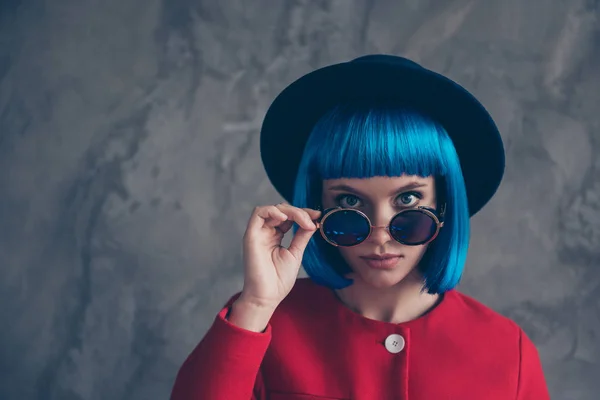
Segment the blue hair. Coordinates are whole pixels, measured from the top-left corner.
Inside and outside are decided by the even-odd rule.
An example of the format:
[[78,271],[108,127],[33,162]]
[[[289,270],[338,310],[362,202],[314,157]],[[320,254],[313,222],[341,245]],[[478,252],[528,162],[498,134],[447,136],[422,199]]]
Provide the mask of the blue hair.
[[[470,233],[468,204],[465,185],[459,160],[452,141],[442,126],[419,112],[391,104],[367,103],[363,102],[339,105],[331,110],[316,123],[306,144],[295,182],[293,206],[315,208],[321,207],[322,180],[344,178],[368,178],[378,176],[398,177],[404,174],[425,177],[433,176],[436,182],[438,205],[446,204],[444,225],[436,239],[431,243],[419,265],[420,270],[424,277],[424,289],[431,293],[442,293],[455,287],[460,281],[466,260]],[[352,285],[352,281],[343,275],[351,271],[336,248],[326,243],[317,233],[311,239],[305,251],[302,264],[309,277],[317,283],[336,289],[340,289]]]

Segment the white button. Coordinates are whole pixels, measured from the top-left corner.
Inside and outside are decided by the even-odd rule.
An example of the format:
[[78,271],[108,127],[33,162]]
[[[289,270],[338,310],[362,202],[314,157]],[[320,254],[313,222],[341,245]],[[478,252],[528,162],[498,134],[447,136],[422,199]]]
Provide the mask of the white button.
[[405,341],[403,337],[401,335],[397,334],[391,334],[386,338],[385,342],[385,346],[388,351],[393,354],[394,354],[398,353],[402,351],[405,345]]

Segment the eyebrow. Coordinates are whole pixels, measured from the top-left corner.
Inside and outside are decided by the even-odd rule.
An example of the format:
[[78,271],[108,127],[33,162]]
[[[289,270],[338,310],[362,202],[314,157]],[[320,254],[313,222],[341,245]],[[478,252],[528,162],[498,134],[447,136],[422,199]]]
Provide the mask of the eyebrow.
[[[388,196],[390,197],[403,191],[410,190],[427,186],[427,183],[419,182],[415,181],[399,187],[389,192]],[[351,186],[343,184],[338,184],[340,185],[335,185],[328,188],[328,190],[333,191],[344,191],[348,192],[364,197],[368,197],[368,195],[364,193],[359,190],[354,188]]]

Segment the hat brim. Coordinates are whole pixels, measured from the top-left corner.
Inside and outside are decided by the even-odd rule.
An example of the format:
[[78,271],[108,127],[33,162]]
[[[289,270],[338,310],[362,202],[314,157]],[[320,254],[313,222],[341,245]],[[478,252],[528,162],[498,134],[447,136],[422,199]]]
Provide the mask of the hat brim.
[[399,65],[390,63],[347,62],[324,67],[301,77],[286,88],[276,98],[267,112],[262,126],[260,144],[262,161],[269,179],[283,198],[292,203],[295,180],[305,145],[315,123],[330,109],[341,102],[364,99],[388,99],[405,104],[429,116],[444,127],[453,142],[460,160],[468,198],[470,215],[477,213],[491,198],[498,189],[504,173],[505,158],[502,139],[494,121],[480,102],[465,89],[448,78],[414,64]]

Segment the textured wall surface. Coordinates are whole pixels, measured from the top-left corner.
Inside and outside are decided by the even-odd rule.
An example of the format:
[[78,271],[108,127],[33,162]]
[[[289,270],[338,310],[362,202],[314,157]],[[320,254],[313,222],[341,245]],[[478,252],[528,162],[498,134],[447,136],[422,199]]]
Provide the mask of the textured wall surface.
[[517,321],[537,343],[554,399],[597,400],[600,387],[600,93],[599,2],[586,0],[377,0],[297,1],[127,0],[5,0],[0,3],[0,395],[6,400],[129,400],[166,399],[180,363],[205,332],[225,300],[242,287],[240,240],[252,207],[280,201],[263,172],[258,153],[258,130],[269,102],[290,81],[314,68],[375,51],[405,55],[460,82],[480,97],[498,121],[506,143],[508,164],[504,183],[490,205],[473,220],[473,240],[462,290]]

